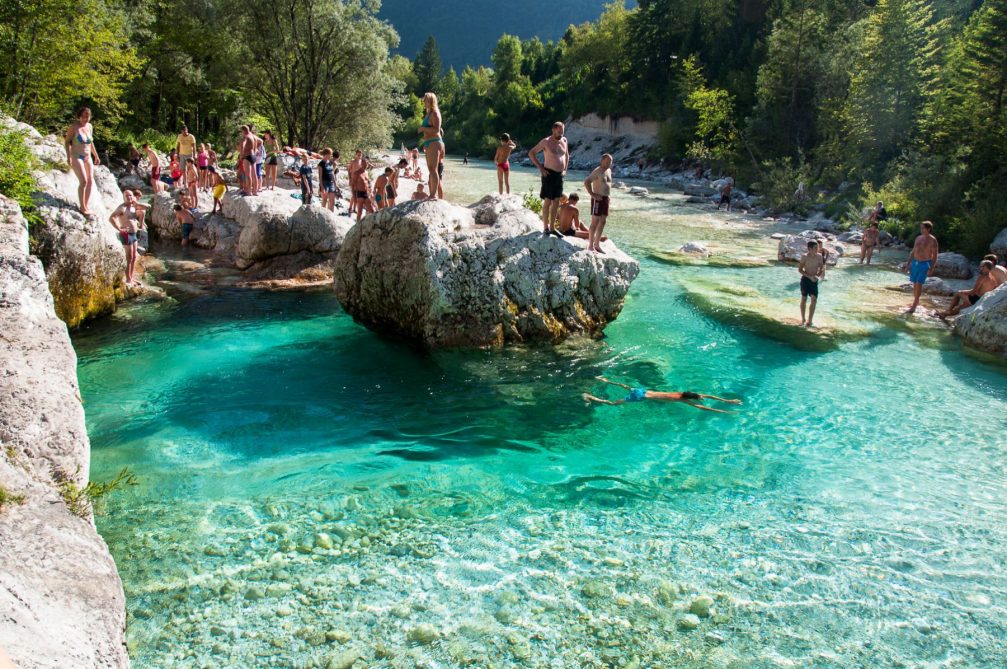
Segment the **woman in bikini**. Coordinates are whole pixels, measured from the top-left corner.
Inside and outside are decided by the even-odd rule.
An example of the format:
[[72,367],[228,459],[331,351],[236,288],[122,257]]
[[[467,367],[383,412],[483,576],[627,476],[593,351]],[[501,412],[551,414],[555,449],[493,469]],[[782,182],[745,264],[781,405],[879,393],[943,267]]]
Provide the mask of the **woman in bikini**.
[[93,141],[93,128],[90,122],[92,113],[88,107],[83,107],[78,112],[75,120],[69,127],[65,136],[65,146],[67,153],[67,162],[79,181],[78,193],[80,213],[87,217],[91,215],[88,205],[94,182],[93,173],[93,167],[101,163]]
[[442,191],[440,187],[441,176],[438,171],[445,154],[445,146],[442,134],[442,119],[436,94],[429,92],[423,96],[423,102],[425,109],[425,115],[419,131],[423,135],[422,144],[428,169],[428,185],[429,199],[437,199],[437,194]]
[[582,394],[583,399],[590,402],[595,402],[610,405],[619,405],[629,402],[634,402],[646,400],[653,400],[673,402],[681,402],[702,410],[723,413],[731,413],[724,410],[712,408],[697,402],[703,399],[709,399],[731,404],[741,404],[741,400],[735,399],[726,399],[711,395],[688,392],[674,392],[654,391],[641,388],[637,388],[621,383],[611,381],[603,377],[596,377],[605,383],[621,387],[629,391],[629,395],[624,399],[612,401],[596,397],[587,393]]
[[[277,176],[280,148],[276,139],[270,130],[263,131],[263,144],[266,152],[265,177],[263,187],[267,187],[271,190],[275,190],[275,185]],[[323,191],[322,195],[323,203],[325,199],[325,192]]]
[[[337,184],[338,164],[339,152],[326,147],[321,153],[322,157],[317,166],[320,186],[320,197],[322,206],[330,211],[334,211],[335,200],[339,194]],[[272,179],[275,183],[275,173]],[[273,165],[274,173],[276,168]]]
[[198,184],[199,190],[208,191],[210,182],[208,169],[209,165],[209,154],[205,144],[200,144],[196,158],[196,162],[198,169]]

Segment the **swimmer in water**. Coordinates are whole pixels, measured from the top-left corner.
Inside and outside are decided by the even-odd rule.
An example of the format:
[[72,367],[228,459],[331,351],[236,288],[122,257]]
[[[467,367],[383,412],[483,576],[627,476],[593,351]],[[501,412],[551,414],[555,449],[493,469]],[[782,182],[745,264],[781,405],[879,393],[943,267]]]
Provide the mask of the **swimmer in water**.
[[625,384],[611,381],[604,377],[596,377],[605,383],[621,387],[629,391],[629,395],[624,399],[612,401],[596,397],[587,393],[582,396],[585,401],[594,402],[611,405],[619,405],[629,402],[634,402],[646,400],[654,400],[674,402],[682,402],[699,409],[721,413],[731,413],[724,410],[712,408],[697,402],[703,399],[709,399],[731,404],[741,404],[741,400],[735,399],[726,399],[711,395],[701,394],[693,392],[668,392],[647,390],[643,388],[635,388]]

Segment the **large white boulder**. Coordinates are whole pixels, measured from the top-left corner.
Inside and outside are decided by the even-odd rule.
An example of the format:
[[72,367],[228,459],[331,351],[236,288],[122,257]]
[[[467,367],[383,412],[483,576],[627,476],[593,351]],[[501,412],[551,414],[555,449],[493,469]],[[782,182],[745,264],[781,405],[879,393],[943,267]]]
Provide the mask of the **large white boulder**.
[[65,324],[57,318],[41,262],[28,255],[28,228],[16,203],[0,195],[0,358],[3,370],[0,381],[0,488],[19,499],[6,503],[0,514],[0,645],[19,667],[127,667],[124,595],[116,567],[86,508],[72,514],[59,491],[58,480],[61,476],[79,488],[85,486],[89,475],[89,442],[77,383],[76,358]]
[[79,212],[78,181],[66,164],[66,153],[61,139],[53,135],[43,136],[33,129],[8,118],[1,118],[0,124],[25,132],[25,142],[38,161],[40,166],[33,173],[38,190],[33,196],[38,214],[45,223],[32,229],[33,250],[43,263],[57,314],[71,328],[89,318],[114,311],[117,299],[125,297],[124,287],[125,255],[114,229],[108,220],[111,213],[122,201],[122,193],[113,174],[103,165],[94,167],[94,187],[88,204],[93,215],[87,219]]
[[493,195],[468,208],[441,201],[408,202],[366,217],[348,233],[334,266],[334,289],[345,310],[366,326],[405,337],[432,347],[465,346],[500,346],[509,342],[558,341],[575,334],[596,335],[620,313],[626,293],[639,271],[639,264],[610,242],[603,242],[604,255],[589,252],[583,239],[543,235],[537,215],[523,208],[519,197]]
[[[925,280],[922,290],[924,294],[942,296],[950,296],[955,293],[955,289],[942,279],[932,275]],[[902,291],[912,293],[914,284],[906,282],[900,285],[898,289]]]
[[998,355],[1007,355],[1007,282],[982,296],[975,305],[963,310],[954,322],[954,332],[961,337],[967,346]]
[[292,214],[284,215],[263,209],[253,219],[242,224],[236,250],[236,264],[241,269],[246,269],[256,263],[275,257],[307,252],[324,255],[337,252],[341,246],[344,238],[351,226],[350,217],[338,215],[316,204],[298,206]]
[[813,230],[806,230],[799,234],[793,235],[786,235],[780,239],[778,246],[778,260],[798,262],[808,251],[808,242],[815,239],[829,251],[827,265],[836,265],[840,256],[844,255],[845,250],[843,246],[837,243],[834,235]]
[[1007,228],[1004,228],[994,239],[990,246],[991,253],[996,254],[1002,263],[1007,257]]
[[968,279],[972,277],[973,273],[972,267],[968,259],[962,254],[950,252],[939,253],[933,275],[939,277],[955,279]]

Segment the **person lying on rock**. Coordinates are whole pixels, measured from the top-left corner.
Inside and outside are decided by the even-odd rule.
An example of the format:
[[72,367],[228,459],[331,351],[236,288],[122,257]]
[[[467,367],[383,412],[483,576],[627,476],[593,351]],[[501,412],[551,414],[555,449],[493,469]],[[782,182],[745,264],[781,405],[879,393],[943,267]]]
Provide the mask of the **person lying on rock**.
[[596,397],[587,393],[581,395],[585,401],[611,405],[619,405],[629,402],[634,402],[646,400],[654,400],[672,402],[681,402],[702,410],[721,413],[731,413],[721,409],[716,409],[697,402],[702,399],[710,399],[730,404],[741,404],[741,400],[735,399],[726,399],[715,396],[686,391],[682,392],[671,392],[647,390],[639,387],[635,388],[628,385],[608,380],[607,378],[600,376],[596,378],[605,383],[621,387],[629,391],[629,395],[624,399],[614,401]]
[[956,292],[948,309],[937,314],[939,318],[943,319],[958,314],[962,308],[975,305],[984,294],[993,290],[998,287],[997,279],[993,276],[994,266],[990,260],[984,260],[980,263],[979,276],[971,290],[964,290]]

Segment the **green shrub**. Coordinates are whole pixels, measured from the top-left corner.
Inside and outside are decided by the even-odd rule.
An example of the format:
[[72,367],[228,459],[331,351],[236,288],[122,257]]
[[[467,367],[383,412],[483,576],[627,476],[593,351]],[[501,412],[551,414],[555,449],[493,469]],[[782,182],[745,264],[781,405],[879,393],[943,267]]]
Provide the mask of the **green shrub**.
[[947,235],[942,240],[942,247],[953,248],[972,258],[980,258],[989,252],[990,245],[996,236],[1007,224],[1004,217],[1002,207],[994,197],[986,197],[976,203],[966,214],[954,219],[948,227]]
[[0,128],[0,193],[18,202],[30,226],[43,223],[35,212],[32,197],[36,187],[32,171],[37,167],[37,161],[25,142],[25,133]]
[[524,207],[538,214],[541,214],[543,203],[541,199],[536,195],[533,187],[530,187],[523,197],[523,203]]
[[[806,214],[813,203],[812,196],[811,170],[808,164],[802,162],[795,166],[790,157],[772,161],[764,161],[759,178],[751,185],[761,198],[761,204],[774,213],[790,212],[801,215]],[[805,184],[803,197],[798,192],[798,188],[801,183]]]
[[25,503],[25,496],[22,494],[17,494],[9,492],[0,485],[0,511],[2,511],[5,506],[9,504],[19,505]]
[[98,483],[91,481],[82,489],[66,473],[59,470],[53,470],[53,477],[57,484],[60,494],[70,511],[80,517],[85,518],[92,512],[98,515],[103,515],[107,509],[106,498],[113,491],[125,485],[131,486],[138,484],[135,477],[125,466],[116,477],[106,482]]

